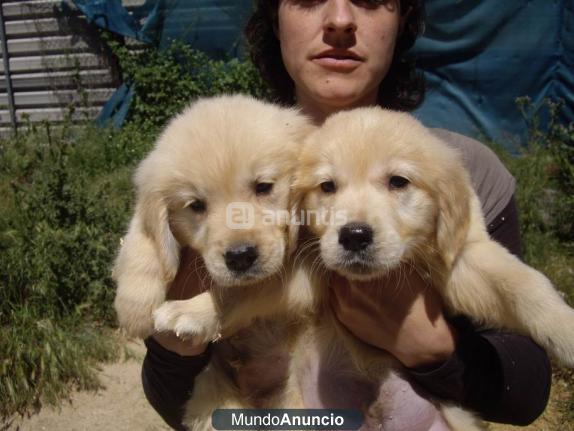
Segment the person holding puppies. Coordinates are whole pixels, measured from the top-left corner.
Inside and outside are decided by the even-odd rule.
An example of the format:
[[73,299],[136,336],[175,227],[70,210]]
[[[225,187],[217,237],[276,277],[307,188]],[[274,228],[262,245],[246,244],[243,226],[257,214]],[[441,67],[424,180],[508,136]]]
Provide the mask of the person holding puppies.
[[[280,103],[297,106],[319,126],[332,113],[358,107],[379,105],[393,110],[412,111],[423,101],[425,84],[403,57],[423,28],[423,0],[258,0],[246,30],[252,58],[264,78],[275,91]],[[510,332],[477,329],[465,318],[450,319],[444,314],[440,296],[412,271],[407,281],[393,273],[380,283],[390,286],[388,297],[377,295],[377,302],[369,290],[372,286],[350,285],[340,278],[334,282],[332,307],[338,319],[348,330],[365,343],[391,353],[405,366],[412,382],[434,396],[452,401],[474,411],[487,420],[523,425],[532,422],[545,408],[549,395],[551,372],[547,354],[530,339]],[[142,372],[144,390],[151,404],[173,429],[185,429],[181,424],[182,408],[193,388],[193,380],[209,360],[209,347],[178,339],[174,334],[162,333],[146,339],[148,349]],[[437,136],[461,151],[480,200],[491,237],[517,255],[521,254],[517,213],[514,197],[514,180],[493,153],[477,141],[444,130],[434,130]],[[199,281],[186,269],[196,256],[192,250],[184,249],[180,269],[168,293],[168,299],[184,299],[199,294]],[[272,369],[266,379],[265,364],[247,364],[235,376],[240,389],[273,383]],[[401,283],[408,283],[408,288],[400,288]]]

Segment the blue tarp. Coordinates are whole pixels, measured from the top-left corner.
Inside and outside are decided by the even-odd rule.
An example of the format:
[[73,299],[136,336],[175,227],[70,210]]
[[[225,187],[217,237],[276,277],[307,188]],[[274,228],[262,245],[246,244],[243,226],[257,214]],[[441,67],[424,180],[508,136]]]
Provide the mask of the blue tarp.
[[419,65],[425,73],[428,87],[427,100],[415,114],[429,126],[443,127],[472,136],[492,138],[510,147],[516,138],[526,136],[526,126],[515,103],[516,98],[528,96],[534,104],[540,106],[544,98],[563,99],[565,103],[561,117],[562,122],[574,122],[574,0],[488,0],[476,1],[428,0],[427,5],[427,23],[424,37],[419,40],[414,49]]
[[85,14],[89,21],[118,34],[136,39],[163,48],[175,40],[185,41],[195,48],[208,52],[212,55],[219,58],[238,55],[241,48],[241,32],[251,10],[251,0],[145,0],[142,6],[132,8],[130,14],[122,5],[121,0],[73,0],[74,4]]
[[[427,79],[428,89],[426,101],[415,113],[427,126],[447,128],[471,136],[494,139],[511,148],[526,134],[526,125],[515,103],[516,97],[529,96],[535,105],[541,105],[544,98],[562,99],[566,102],[561,115],[562,122],[574,122],[574,0],[426,0],[427,23],[424,37],[420,39],[413,50]],[[77,6],[94,22],[115,32],[163,47],[172,40],[182,40],[217,57],[238,55],[240,51],[241,31],[250,11],[251,0],[148,0],[130,15],[122,8],[120,0],[74,0]],[[124,86],[104,110],[101,118],[108,118],[115,113],[114,122],[119,125],[124,118],[133,90]]]

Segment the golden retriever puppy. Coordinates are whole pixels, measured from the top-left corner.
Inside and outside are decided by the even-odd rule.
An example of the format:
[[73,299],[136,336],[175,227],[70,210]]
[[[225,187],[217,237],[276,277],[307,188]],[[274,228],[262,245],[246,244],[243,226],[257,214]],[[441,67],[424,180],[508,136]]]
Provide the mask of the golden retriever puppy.
[[[254,318],[278,314],[290,307],[297,310],[297,303],[302,297],[296,290],[302,283],[289,284],[290,268],[284,265],[288,248],[288,218],[284,215],[290,207],[290,188],[297,158],[303,138],[311,129],[309,122],[294,109],[285,109],[244,96],[225,96],[197,101],[172,120],[158,139],[154,149],[140,164],[135,175],[137,198],[134,214],[118,255],[113,273],[118,286],[114,304],[120,325],[131,335],[143,337],[157,331],[174,331],[179,335],[205,342],[219,339],[221,332],[232,333],[249,325]],[[196,268],[210,282],[209,290],[187,300],[165,302],[166,291],[178,270],[180,249],[187,245],[198,253],[202,261]],[[213,407],[220,407],[225,403],[224,384],[232,392],[228,379],[210,365],[196,383],[195,393],[197,402],[190,404],[197,413],[189,417],[205,416],[192,425],[193,429],[209,428],[209,416]],[[295,290],[287,291],[290,284]]]
[[[309,136],[302,152],[294,186],[294,194],[309,223],[308,230],[317,242],[318,253],[325,268],[352,280],[373,280],[402,265],[413,267],[441,293],[449,312],[466,314],[479,324],[489,327],[504,327],[530,336],[565,365],[574,366],[574,311],[564,301],[545,276],[526,265],[500,245],[489,238],[478,199],[472,188],[468,175],[457,152],[438,139],[410,115],[376,108],[363,108],[333,115],[316,131]],[[370,350],[347,338],[345,343],[360,369],[372,369],[378,360],[384,369],[389,360],[377,359]],[[474,429],[470,422],[466,423],[464,412],[450,410],[451,426],[455,429]],[[325,287],[320,287],[319,296],[328,294]]]
[[[187,301],[174,301],[156,313],[156,326],[162,330],[172,329],[210,342],[221,331],[221,325],[205,321],[197,328],[206,306],[230,306],[232,315],[244,310],[236,308],[245,293],[256,301],[247,307],[253,316],[269,312],[268,298],[255,292],[268,285],[271,277],[279,278],[283,266],[287,244],[287,220],[279,215],[289,207],[289,190],[301,141],[310,128],[306,120],[294,110],[283,109],[245,96],[225,96],[197,101],[170,122],[158,140],[153,150],[140,164],[135,175],[137,200],[133,217],[117,258],[113,273],[118,286],[115,305],[120,325],[131,335],[144,337],[154,332],[152,313],[164,303],[166,290],[178,270],[181,247],[188,246],[200,254],[214,290]],[[230,304],[218,302],[224,288],[225,295],[237,297]],[[199,314],[188,316],[195,305]],[[260,297],[264,306],[257,308]],[[219,310],[229,318],[227,310]]]

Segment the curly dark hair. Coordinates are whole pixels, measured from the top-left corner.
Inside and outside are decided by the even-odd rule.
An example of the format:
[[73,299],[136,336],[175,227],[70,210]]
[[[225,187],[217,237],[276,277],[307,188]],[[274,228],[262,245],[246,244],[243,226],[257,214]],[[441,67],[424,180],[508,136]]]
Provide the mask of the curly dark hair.
[[[406,53],[413,45],[417,37],[422,33],[424,26],[424,5],[423,0],[399,0],[401,14],[408,14],[403,31],[397,40],[393,60],[389,70],[379,88],[378,102],[382,107],[403,111],[412,111],[423,102],[425,91],[425,85],[423,75],[416,71],[413,59],[407,58]],[[286,70],[282,60],[279,41],[276,36],[274,30],[277,24],[277,19],[279,0],[254,0],[254,11],[245,27],[245,34],[251,58],[263,78],[275,93],[280,103],[291,105],[295,103],[295,96],[294,83]]]

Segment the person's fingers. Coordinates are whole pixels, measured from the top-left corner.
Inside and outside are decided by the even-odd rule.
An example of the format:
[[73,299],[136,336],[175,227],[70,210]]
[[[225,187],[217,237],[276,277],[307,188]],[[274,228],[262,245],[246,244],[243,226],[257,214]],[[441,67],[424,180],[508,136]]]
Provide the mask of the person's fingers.
[[182,249],[180,259],[180,263],[178,271],[175,278],[168,288],[167,295],[167,300],[174,300],[187,299],[197,295],[202,292],[208,289],[210,284],[207,274],[200,256],[193,250],[187,247]]
[[172,332],[163,332],[159,333],[154,333],[153,338],[166,349],[176,353],[182,356],[194,356],[202,354],[207,349],[207,344],[198,344],[193,342],[193,340],[183,340],[178,337]]
[[381,307],[379,293],[384,283],[381,279],[374,282],[364,283],[351,282],[342,278],[334,278],[331,288],[330,300],[339,313],[351,316],[357,313],[377,313]]
[[330,289],[331,288],[329,297],[332,306],[339,310],[343,307],[351,308],[352,302],[351,287],[349,282],[345,279],[341,277],[334,275],[330,285]]
[[[182,300],[191,298],[206,290],[210,283],[201,277],[203,265],[201,258],[196,252],[189,248],[182,248],[180,258],[180,264],[176,276],[173,281],[168,287],[166,294],[166,300]],[[154,339],[165,348],[178,354],[184,356],[193,356],[201,354],[205,351],[207,344],[194,342],[193,339],[182,339],[172,332],[160,332],[153,335]]]
[[331,308],[334,312],[336,317],[348,327],[358,327],[365,324],[368,324],[367,320],[373,316],[378,315],[378,305],[368,293],[364,292],[346,280],[341,281],[332,286],[331,293],[329,296]]

